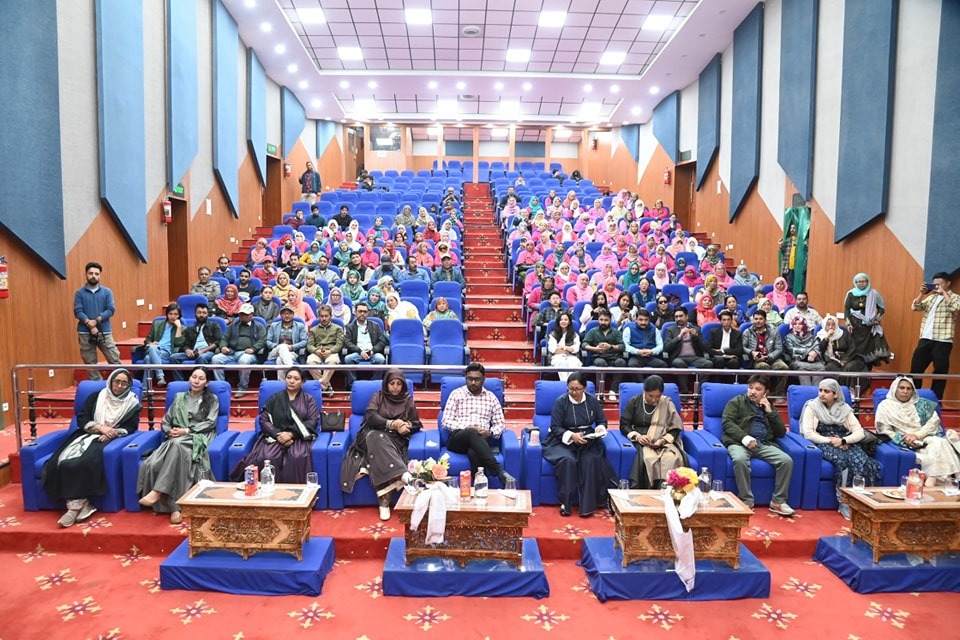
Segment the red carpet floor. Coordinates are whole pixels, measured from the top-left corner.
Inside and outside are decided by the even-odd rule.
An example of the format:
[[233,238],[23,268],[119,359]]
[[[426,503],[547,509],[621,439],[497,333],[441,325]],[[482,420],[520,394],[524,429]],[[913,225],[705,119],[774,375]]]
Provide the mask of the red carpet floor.
[[692,638],[717,639],[778,638],[856,639],[932,637],[957,638],[951,609],[960,604],[957,594],[855,594],[823,567],[810,560],[817,536],[841,533],[844,522],[833,512],[803,512],[794,522],[758,511],[743,538],[773,574],[769,598],[724,602],[691,603],[672,601],[598,602],[589,590],[583,570],[576,566],[582,536],[611,535],[612,523],[606,518],[561,519],[554,508],[538,508],[529,534],[540,541],[552,595],[545,599],[398,598],[381,596],[380,578],[386,541],[402,532],[396,520],[380,524],[373,508],[314,513],[313,533],[335,537],[338,561],[320,596],[250,597],[207,592],[160,591],[159,564],[186,533],[149,514],[96,514],[91,523],[57,531],[55,512],[23,513],[16,484],[0,490],[0,564],[4,577],[4,595],[0,602],[0,640],[43,638],[270,638],[296,636],[378,640],[402,637],[487,638]]

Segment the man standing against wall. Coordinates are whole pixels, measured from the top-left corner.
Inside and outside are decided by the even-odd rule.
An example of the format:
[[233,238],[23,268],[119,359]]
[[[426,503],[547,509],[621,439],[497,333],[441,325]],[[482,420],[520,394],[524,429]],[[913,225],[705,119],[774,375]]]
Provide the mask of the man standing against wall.
[[303,199],[310,203],[311,205],[315,203],[317,195],[321,190],[321,182],[319,173],[315,171],[313,163],[308,161],[306,164],[306,169],[299,179]]
[[[913,311],[923,311],[920,340],[912,356],[911,373],[919,374],[924,372],[932,361],[934,374],[948,374],[955,329],[956,314],[960,307],[960,297],[952,293],[950,277],[946,272],[939,272],[933,276],[933,286],[922,285],[920,294],[912,301]],[[931,383],[931,388],[938,398],[942,400],[946,384],[946,380],[936,380]],[[922,386],[922,380],[918,379],[915,384],[918,389]]]
[[[113,339],[110,320],[115,310],[113,293],[110,289],[100,284],[102,265],[96,262],[88,262],[85,267],[86,285],[76,290],[74,302],[74,314],[78,321],[78,337],[81,359],[86,364],[95,365],[97,361],[97,348],[103,353],[109,363],[115,365],[120,365],[119,351]],[[101,380],[102,376],[98,370],[92,368],[88,373],[91,380]]]

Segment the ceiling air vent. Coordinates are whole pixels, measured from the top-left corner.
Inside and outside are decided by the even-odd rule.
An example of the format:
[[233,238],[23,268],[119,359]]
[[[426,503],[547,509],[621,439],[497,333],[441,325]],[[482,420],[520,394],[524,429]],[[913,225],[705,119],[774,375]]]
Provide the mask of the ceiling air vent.
[[479,94],[461,94],[457,97],[461,101],[474,101],[479,98]]
[[476,25],[467,25],[461,28],[461,32],[464,37],[473,38],[477,37],[481,35],[482,31],[480,27]]

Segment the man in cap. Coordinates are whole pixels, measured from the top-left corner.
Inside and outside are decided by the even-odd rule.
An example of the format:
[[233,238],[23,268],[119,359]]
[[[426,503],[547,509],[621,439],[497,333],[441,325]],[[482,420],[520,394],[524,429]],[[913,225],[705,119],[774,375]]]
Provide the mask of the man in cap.
[[[257,364],[266,344],[266,331],[264,327],[253,319],[254,309],[250,303],[245,303],[240,307],[238,319],[230,324],[220,340],[220,351],[212,359],[212,364],[216,365],[239,364],[248,365]],[[234,398],[240,398],[249,387],[250,368],[240,371],[238,389],[234,394]],[[225,380],[225,374],[222,369],[216,367],[214,374],[217,380]]]

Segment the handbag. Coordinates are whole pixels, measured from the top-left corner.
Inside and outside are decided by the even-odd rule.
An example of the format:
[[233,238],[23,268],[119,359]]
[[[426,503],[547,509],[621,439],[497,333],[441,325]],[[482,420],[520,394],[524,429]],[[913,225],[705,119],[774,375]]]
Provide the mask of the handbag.
[[864,429],[864,438],[857,443],[866,454],[871,457],[875,456],[878,444],[878,437],[874,432]]
[[321,415],[321,432],[343,432],[345,429],[345,414],[339,410],[334,412],[323,412]]

